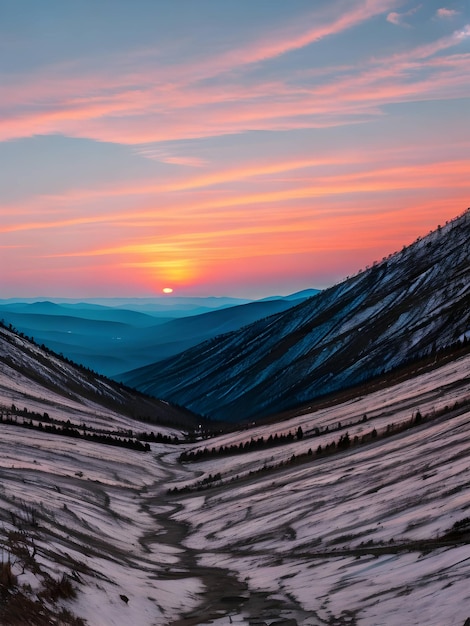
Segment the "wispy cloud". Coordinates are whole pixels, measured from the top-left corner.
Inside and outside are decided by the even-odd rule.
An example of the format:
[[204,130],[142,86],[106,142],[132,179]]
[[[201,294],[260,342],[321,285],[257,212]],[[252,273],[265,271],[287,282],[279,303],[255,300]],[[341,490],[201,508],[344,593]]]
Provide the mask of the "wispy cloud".
[[[208,226],[203,220],[209,219],[226,223],[238,218],[245,222],[250,216],[241,212],[242,208],[260,205],[282,205],[292,201],[345,195],[396,191],[400,189],[427,189],[431,178],[435,188],[442,187],[464,188],[468,186],[466,176],[470,167],[470,160],[462,159],[396,166],[375,166],[369,161],[349,161],[350,169],[355,171],[335,172],[329,175],[309,171],[308,184],[304,180],[288,182],[280,188],[272,189],[264,184],[249,193],[243,188],[234,190],[229,187],[215,195],[211,193],[200,197],[196,194],[180,197],[176,188],[163,194],[162,189],[154,188],[154,198],[149,197],[137,202],[139,188],[135,189],[126,206],[119,210],[113,209],[113,203],[99,211],[85,213],[79,204],[71,217],[58,219],[55,208],[65,204],[72,206],[77,203],[72,192],[66,196],[40,198],[30,202],[29,214],[33,215],[47,207],[40,220],[13,221],[0,226],[0,233],[27,231],[69,229],[79,225],[115,224],[127,228],[134,223],[136,229],[168,226],[186,220],[192,233]],[[279,172],[294,168],[294,164],[278,164],[243,173],[241,168],[225,176],[215,175],[204,180],[193,180],[181,185],[182,189],[196,189],[201,186],[218,186],[221,181],[228,182],[241,179],[245,176]],[[278,219],[284,223],[290,222],[295,211],[292,205],[290,213],[279,213]],[[110,188],[108,197],[111,201],[126,190],[118,187],[114,192]],[[270,212],[260,218],[260,214],[253,214],[250,219],[274,219]],[[155,205],[155,198],[159,198],[167,210],[161,211]],[[308,214],[304,207],[300,205],[298,216]],[[89,198],[78,195],[80,201],[88,203]],[[297,168],[309,166],[306,162],[296,164]],[[196,227],[197,220],[201,220],[201,225]]]
[[417,13],[422,7],[421,4],[407,11],[402,13],[394,12],[390,12],[387,16],[387,21],[395,25],[399,26],[410,27],[410,25],[406,19],[410,17]]
[[164,163],[194,168],[201,168],[208,165],[208,161],[200,157],[171,154],[165,151],[160,150],[157,148],[139,147],[134,151],[139,155],[149,159]]
[[[127,103],[122,103],[122,96],[98,106],[85,102],[71,106],[51,103],[47,111],[24,112],[18,116],[6,115],[0,122],[0,138],[6,139],[37,134],[61,133],[76,137],[88,137],[101,141],[137,144],[199,138],[227,134],[242,133],[248,130],[283,130],[308,127],[329,127],[366,121],[380,114],[380,108],[387,103],[441,97],[446,99],[468,95],[469,84],[465,81],[467,56],[463,55],[447,56],[445,62],[430,60],[436,53],[456,46],[469,36],[470,28],[459,30],[450,36],[397,55],[371,60],[345,77],[331,68],[330,79],[310,85],[288,81],[279,81],[274,91],[272,84],[259,84],[256,93],[252,94],[240,89],[239,98],[220,103],[219,93],[224,91],[223,83],[211,89],[198,89],[194,86],[181,85],[179,89],[179,104],[166,103],[165,94],[154,94],[146,106],[139,95],[131,95]],[[178,163],[198,167],[205,163],[198,157],[170,153],[154,148],[143,147],[138,149],[143,156],[170,163]]]
[[[317,15],[313,14],[304,19],[302,27],[290,28],[291,33],[276,32],[267,37],[236,51],[232,51],[223,56],[219,62],[221,70],[225,67],[226,69],[274,58],[317,42],[326,37],[337,35],[385,12],[401,2],[394,0],[362,0],[358,2],[354,0],[345,5],[341,3],[332,4],[330,11],[337,11],[336,15]],[[319,22],[312,28],[306,30],[304,24],[311,20],[312,23]]]
[[[55,132],[125,143],[140,143],[169,140],[186,136],[190,138],[223,133],[223,128],[219,125],[211,112],[201,111],[201,107],[232,107],[237,102],[239,124],[227,129],[228,134],[256,127],[256,120],[270,115],[271,119],[289,116],[270,111],[264,99],[276,96],[277,84],[265,82],[259,87],[254,84],[248,88],[228,84],[224,81],[211,87],[206,84],[202,87],[199,83],[210,78],[220,77],[303,48],[328,37],[339,35],[396,5],[396,0],[356,0],[343,7],[342,3],[331,6],[326,13],[313,13],[301,21],[247,43],[241,47],[167,68],[154,69],[150,51],[147,69],[108,74],[104,71],[76,75],[80,68],[64,64],[51,68],[51,74],[44,70],[26,82],[5,84],[2,94],[4,113],[0,128],[0,140]],[[242,112],[243,102],[252,104],[251,111]],[[171,112],[176,110],[181,114],[176,123]],[[168,133],[168,119],[174,129]],[[257,103],[261,113],[255,114]],[[228,116],[220,116],[223,124]],[[304,27],[310,21],[314,26]],[[266,128],[267,124],[260,124],[260,128]],[[146,125],[148,131],[139,130]],[[309,111],[299,111],[300,116]],[[282,122],[275,127],[282,128]]]
[[[33,84],[30,96],[38,89],[37,97],[47,103],[39,108],[21,105],[16,115],[9,106],[0,121],[0,139],[7,139],[38,134],[61,133],[76,137],[88,137],[103,141],[138,144],[198,138],[245,132],[249,130],[283,130],[307,127],[327,128],[337,125],[362,122],[380,115],[380,107],[390,102],[439,97],[450,98],[468,94],[463,57],[448,56],[446,65],[433,64],[428,60],[436,54],[457,46],[469,36],[470,28],[466,26],[445,37],[388,57],[370,59],[361,66],[352,68],[346,76],[343,66],[331,66],[329,70],[310,79],[307,74],[280,75],[275,82],[260,80],[250,88],[241,83],[218,81],[210,85],[183,80],[155,85],[153,76],[141,76],[142,84],[137,88],[129,89],[131,78],[121,77],[125,88],[116,90],[115,77],[109,86],[104,77],[92,79],[91,84],[96,86],[95,96],[72,96],[73,84],[69,78],[66,98],[58,98],[56,81],[52,82],[53,93],[47,98],[47,81],[42,80]],[[196,167],[204,164],[200,158],[142,146],[140,152],[149,158]],[[6,89],[9,101],[13,100],[12,86]],[[75,88],[80,89],[83,83],[83,76]],[[232,55],[240,63],[237,52]],[[225,58],[223,66],[229,68]]]

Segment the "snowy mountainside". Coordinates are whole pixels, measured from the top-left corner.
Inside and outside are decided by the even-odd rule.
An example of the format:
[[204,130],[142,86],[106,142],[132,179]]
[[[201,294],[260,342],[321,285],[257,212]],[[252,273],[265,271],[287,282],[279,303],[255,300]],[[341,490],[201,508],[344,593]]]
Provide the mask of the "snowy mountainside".
[[[150,450],[144,452],[29,428],[27,418],[8,421],[3,407],[0,424],[0,623],[10,626],[168,626],[282,624],[293,626],[355,625],[360,626],[425,626],[462,625],[469,616],[470,537],[468,447],[470,443],[470,354],[462,348],[454,358],[441,358],[431,369],[395,383],[320,407],[313,406],[281,423],[260,425],[197,441],[150,442]],[[135,422],[124,413],[57,391],[66,380],[66,366],[62,382],[47,387],[4,367],[0,376],[0,403],[4,408],[12,401],[37,412],[46,411],[55,419],[124,429],[135,428]],[[214,448],[216,453],[204,454],[205,448]]]
[[[67,362],[8,329],[0,326],[0,624],[11,626],[79,626],[170,623],[187,607],[195,605],[194,595],[201,589],[197,580],[171,580],[165,571],[175,560],[178,549],[162,541],[156,552],[154,537],[165,527],[159,516],[165,508],[153,507],[147,492],[157,493],[165,489],[168,472],[158,458],[176,445],[183,437],[182,431],[194,425],[195,418],[187,412],[151,398],[147,398]],[[157,593],[154,588],[154,577],[161,577]]]
[[276,412],[362,381],[436,349],[451,345],[470,330],[470,210],[463,215],[368,269],[286,311],[251,324],[240,330],[201,344],[170,359],[128,373],[120,377],[125,383],[149,394],[172,401],[215,419],[235,421]]
[[[193,445],[186,453],[186,467],[198,473],[176,483],[173,497],[183,506],[172,518],[192,525],[185,546],[199,550],[202,567],[221,566],[237,573],[240,584],[240,607],[232,613],[230,623],[251,624],[249,617],[259,617],[262,624],[276,623],[279,618],[292,625],[409,626],[463,626],[470,617],[470,593],[467,582],[470,571],[470,535],[468,446],[470,442],[470,357],[468,353],[433,370],[367,394],[299,415],[284,423],[260,425]],[[269,436],[295,434],[274,446]],[[295,437],[300,426],[303,434]],[[210,450],[198,456],[197,451]]]
[[146,397],[87,370],[76,366],[51,352],[10,330],[0,325],[0,400],[5,395],[4,407],[15,403],[17,391],[20,400],[23,396],[24,390],[28,388],[28,396],[32,399],[38,399],[53,395],[56,403],[73,402],[77,405],[94,406],[98,412],[107,409],[120,411],[130,417],[138,417],[155,424],[177,427],[193,426],[197,420],[191,413],[174,407],[165,402]]

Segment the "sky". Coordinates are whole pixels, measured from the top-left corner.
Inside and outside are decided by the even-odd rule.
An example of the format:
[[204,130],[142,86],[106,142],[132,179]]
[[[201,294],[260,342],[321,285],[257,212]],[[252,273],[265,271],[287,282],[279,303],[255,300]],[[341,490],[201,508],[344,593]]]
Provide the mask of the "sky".
[[464,0],[410,2],[399,0],[82,0],[73,3],[61,0],[0,0],[0,297],[163,297],[163,289],[182,296],[226,295],[251,298],[327,287],[372,264],[463,212],[470,204],[470,3]]

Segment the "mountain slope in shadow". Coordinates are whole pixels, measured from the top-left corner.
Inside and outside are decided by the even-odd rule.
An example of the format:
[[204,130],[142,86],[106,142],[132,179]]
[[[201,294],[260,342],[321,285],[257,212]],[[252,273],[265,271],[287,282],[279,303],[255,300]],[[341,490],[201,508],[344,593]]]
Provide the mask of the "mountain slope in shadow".
[[176,428],[192,428],[200,421],[199,417],[186,410],[144,395],[88,370],[72,363],[12,331],[4,326],[0,325],[0,393],[5,391],[13,403],[47,398],[53,395],[57,399],[51,405],[61,402],[86,406],[88,411],[92,405],[98,411],[116,411],[131,418],[154,424],[164,425]]
[[170,359],[123,375],[121,379],[127,384],[147,393],[172,401],[215,419],[238,421],[277,412],[317,397],[358,383],[370,377],[459,340],[470,327],[470,210],[463,215],[365,271],[284,312],[254,323],[240,330],[201,344]]

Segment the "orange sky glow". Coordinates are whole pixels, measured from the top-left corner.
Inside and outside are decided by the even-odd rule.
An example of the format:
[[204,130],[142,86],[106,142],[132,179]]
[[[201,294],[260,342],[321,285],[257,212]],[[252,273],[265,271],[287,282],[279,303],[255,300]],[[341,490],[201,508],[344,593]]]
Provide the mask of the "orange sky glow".
[[2,24],[3,60],[0,64],[0,252],[2,297],[65,297],[195,295],[230,295],[253,298],[328,286],[396,251],[470,207],[470,8],[459,2],[413,4],[403,0],[365,0],[274,3],[227,2],[223,11],[215,0],[196,3],[138,2],[120,5],[111,23],[105,10],[86,0],[48,13],[31,0],[6,9]]

